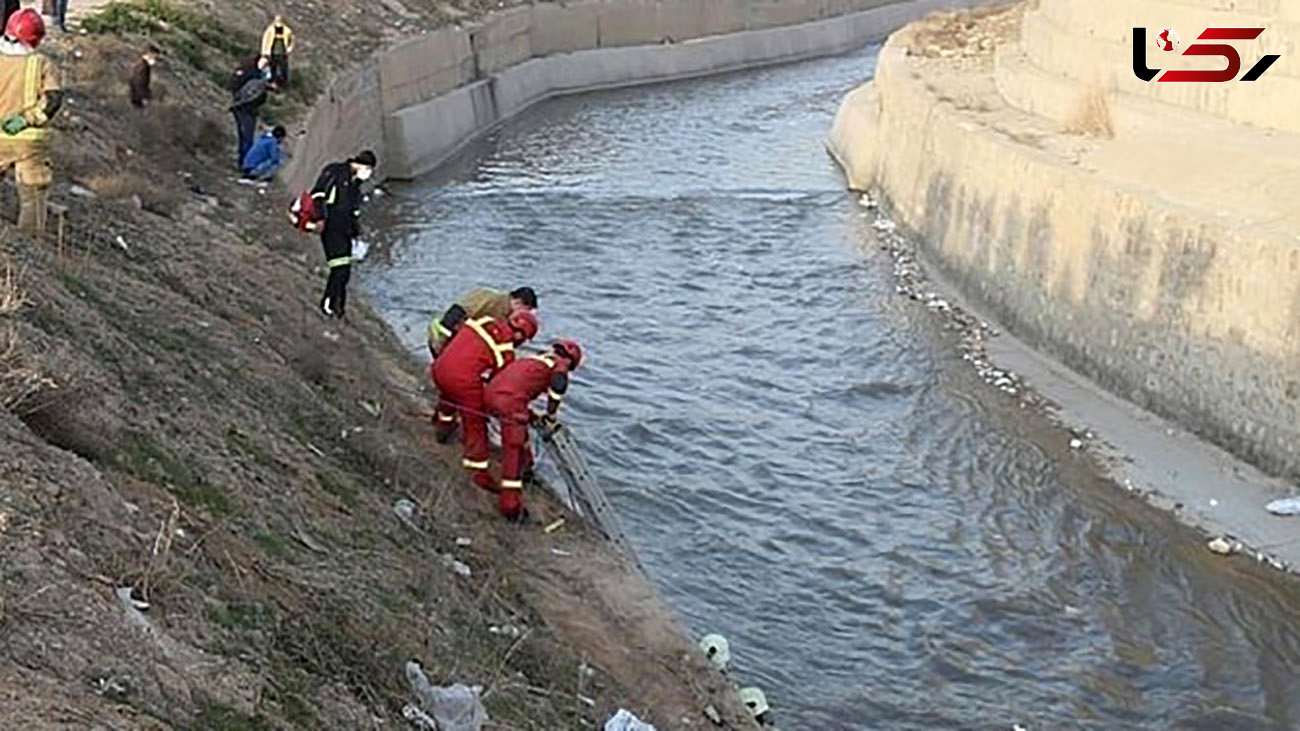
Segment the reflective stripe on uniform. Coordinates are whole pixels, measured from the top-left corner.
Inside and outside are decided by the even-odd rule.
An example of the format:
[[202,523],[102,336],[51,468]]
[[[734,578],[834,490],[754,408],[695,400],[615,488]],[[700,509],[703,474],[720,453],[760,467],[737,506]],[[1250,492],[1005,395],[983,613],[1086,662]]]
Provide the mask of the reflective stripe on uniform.
[[[33,54],[27,57],[25,64],[23,104],[23,111],[37,110],[40,100],[41,84],[42,78],[41,57]],[[29,126],[17,134],[8,137],[12,140],[25,141],[34,141],[44,139],[49,132],[42,127]]]
[[558,393],[552,389],[548,389],[547,394],[550,399],[557,401],[561,401],[563,398],[563,394]]
[[434,328],[435,332],[444,337],[450,337],[453,333],[439,320],[434,322]]
[[488,461],[475,461],[465,458],[467,459],[463,459],[462,464],[465,468],[473,470],[488,470],[490,465]]
[[446,414],[438,413],[436,418],[440,421],[445,422],[451,422],[455,420],[455,414]]
[[503,479],[500,484],[502,489],[513,489],[522,490],[524,486],[522,481],[518,480],[505,480]]
[[552,354],[536,354],[529,356],[531,358],[542,361],[550,367],[554,368],[556,364],[555,356]]
[[332,269],[337,267],[349,265],[353,262],[350,256],[345,256],[328,260],[328,267]]
[[513,343],[498,344],[488,332],[483,328],[486,323],[492,321],[492,317],[487,317],[474,320],[468,320],[464,323],[473,330],[489,347],[493,354],[497,369],[503,367],[505,363],[504,357],[504,353],[509,352],[513,352]]

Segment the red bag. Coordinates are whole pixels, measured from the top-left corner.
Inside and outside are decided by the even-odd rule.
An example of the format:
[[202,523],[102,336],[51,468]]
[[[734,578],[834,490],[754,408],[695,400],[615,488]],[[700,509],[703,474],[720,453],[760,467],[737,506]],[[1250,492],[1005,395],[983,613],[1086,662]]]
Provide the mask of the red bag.
[[299,231],[308,232],[310,224],[320,221],[324,217],[318,209],[310,191],[303,191],[290,205],[288,209],[289,220]]

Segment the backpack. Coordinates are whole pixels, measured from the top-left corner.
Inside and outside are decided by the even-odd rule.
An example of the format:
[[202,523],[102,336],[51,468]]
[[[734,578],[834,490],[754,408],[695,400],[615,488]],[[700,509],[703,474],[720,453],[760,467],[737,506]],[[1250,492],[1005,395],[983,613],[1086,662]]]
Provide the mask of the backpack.
[[308,225],[323,219],[323,212],[318,209],[310,191],[304,191],[292,201],[288,208],[288,216],[291,223],[298,231],[308,232]]
[[235,92],[231,109],[252,104],[260,105],[259,99],[264,99],[269,87],[269,80],[260,75],[247,81]]

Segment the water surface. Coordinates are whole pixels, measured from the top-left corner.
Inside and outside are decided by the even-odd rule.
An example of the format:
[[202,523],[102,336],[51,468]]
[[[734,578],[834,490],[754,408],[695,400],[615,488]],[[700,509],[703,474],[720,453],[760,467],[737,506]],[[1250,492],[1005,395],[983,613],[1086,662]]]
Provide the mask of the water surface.
[[693,632],[723,630],[732,642],[737,679],[764,687],[784,729],[1096,728],[1261,729],[1300,728],[1300,598],[1293,582],[1209,555],[1195,534],[1105,484],[1066,451],[1046,423],[980,382],[961,359],[943,322],[894,292],[890,264],[824,150],[823,140],[840,97],[871,74],[873,48],[849,56],[704,80],[582,96],[546,103],[502,129],[462,159],[418,185],[403,187],[376,213],[390,257],[366,265],[363,285],[404,338],[417,349],[429,316],[469,286],[532,284],[541,294],[545,336],[577,336],[591,353],[565,408],[655,582]]

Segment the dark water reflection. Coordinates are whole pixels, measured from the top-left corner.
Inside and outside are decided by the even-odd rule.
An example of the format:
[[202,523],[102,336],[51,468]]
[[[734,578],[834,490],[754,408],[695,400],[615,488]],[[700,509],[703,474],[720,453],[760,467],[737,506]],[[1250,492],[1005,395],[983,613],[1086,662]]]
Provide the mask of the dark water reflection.
[[376,215],[388,228],[389,259],[368,264],[363,284],[406,340],[417,345],[429,313],[472,284],[530,282],[542,292],[545,334],[580,337],[593,353],[567,409],[665,598],[696,632],[722,629],[732,641],[739,678],[765,687],[785,729],[1068,728],[1264,729],[1300,727],[1300,599],[1292,583],[1212,557],[1189,530],[1121,495],[1061,453],[1046,423],[978,384],[937,319],[894,294],[889,267],[821,145],[840,96],[870,74],[873,50],[850,56],[714,79],[579,97],[546,104],[496,134],[474,154],[418,186],[401,188]]

